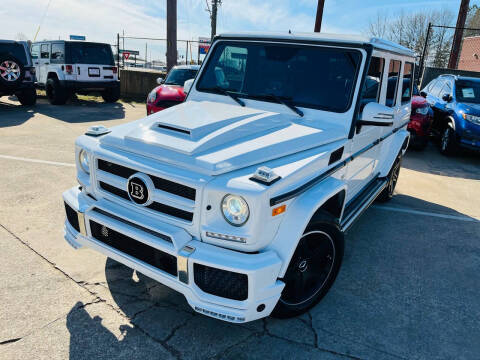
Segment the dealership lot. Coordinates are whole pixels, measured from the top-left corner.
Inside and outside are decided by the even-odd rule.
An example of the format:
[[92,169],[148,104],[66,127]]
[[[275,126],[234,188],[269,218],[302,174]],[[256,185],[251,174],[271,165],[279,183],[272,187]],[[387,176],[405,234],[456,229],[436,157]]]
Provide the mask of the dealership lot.
[[94,358],[117,359],[148,358],[288,359],[295,358],[348,359],[475,358],[480,351],[480,289],[477,282],[480,265],[480,155],[468,154],[445,159],[432,144],[423,152],[408,152],[404,160],[396,195],[390,203],[371,207],[348,233],[344,264],[335,284],[323,301],[304,316],[288,320],[267,319],[241,325],[233,325],[195,314],[181,295],[91,250],[75,251],[62,239],[64,212],[61,193],[75,184],[74,141],[89,125],[99,123],[110,127],[145,116],[145,105],[137,103],[106,104],[92,100],[52,107],[43,99],[30,111],[3,97],[0,101],[0,269],[0,359],[81,359]]

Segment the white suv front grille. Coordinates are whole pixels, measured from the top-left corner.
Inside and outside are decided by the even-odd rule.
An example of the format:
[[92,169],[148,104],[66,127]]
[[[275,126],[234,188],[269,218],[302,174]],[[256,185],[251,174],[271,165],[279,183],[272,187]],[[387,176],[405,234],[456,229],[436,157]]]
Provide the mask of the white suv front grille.
[[[195,188],[173,181],[146,173],[146,174],[152,181],[155,189],[151,189],[152,203],[144,207],[154,213],[158,213],[191,223],[193,219],[195,207],[195,201],[197,192]],[[127,189],[128,179],[134,174],[144,172],[109,161],[101,159],[97,159],[96,164],[96,179],[99,189],[106,194],[131,202]]]

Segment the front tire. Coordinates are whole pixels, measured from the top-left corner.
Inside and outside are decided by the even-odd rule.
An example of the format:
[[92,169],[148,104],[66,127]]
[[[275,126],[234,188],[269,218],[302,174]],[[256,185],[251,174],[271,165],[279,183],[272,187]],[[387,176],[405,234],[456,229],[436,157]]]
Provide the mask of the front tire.
[[326,294],[332,285],[339,271],[343,257],[344,249],[344,238],[335,219],[327,213],[322,213],[311,220],[297,246],[283,279],[285,287],[275,308],[271,315],[278,318],[287,318],[297,316],[307,311],[318,303]]
[[49,101],[52,105],[61,105],[65,104],[69,97],[69,93],[66,88],[60,85],[59,80],[51,78],[47,80],[46,87],[46,91],[47,97]]
[[448,156],[453,154],[455,150],[455,136],[454,131],[451,127],[447,126],[442,134],[442,135],[440,143],[440,152],[444,155]]
[[32,106],[36,104],[37,96],[35,88],[31,87],[33,88],[27,88],[16,94],[17,98],[22,105],[27,106]]

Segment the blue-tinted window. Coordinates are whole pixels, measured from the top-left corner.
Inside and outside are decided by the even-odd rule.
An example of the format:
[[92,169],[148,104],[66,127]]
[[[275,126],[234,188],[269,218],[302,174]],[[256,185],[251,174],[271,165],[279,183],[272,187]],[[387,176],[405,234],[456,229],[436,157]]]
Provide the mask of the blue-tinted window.
[[270,95],[274,95],[297,106],[337,112],[344,112],[349,109],[352,99],[355,87],[357,75],[361,61],[361,53],[356,50],[315,46],[232,42],[222,41],[214,47],[213,51],[198,83],[196,90],[221,93],[218,88],[230,91],[239,97],[269,101],[273,101]]

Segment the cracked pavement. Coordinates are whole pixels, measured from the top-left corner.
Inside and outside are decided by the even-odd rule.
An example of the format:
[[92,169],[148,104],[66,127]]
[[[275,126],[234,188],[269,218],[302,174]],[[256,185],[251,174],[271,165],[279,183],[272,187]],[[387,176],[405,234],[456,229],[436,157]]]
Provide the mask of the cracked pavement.
[[74,139],[93,122],[111,126],[139,118],[145,114],[144,104],[103,104],[88,100],[53,108],[41,99],[34,111],[14,106],[12,101],[1,98],[0,105],[0,281],[0,359],[288,359],[476,359],[480,351],[480,288],[477,283],[480,266],[480,159],[478,155],[467,154],[451,159],[442,158],[432,144],[424,153],[408,153],[403,164],[396,196],[385,209],[377,205],[369,209],[347,234],[344,262],[335,284],[322,302],[300,317],[284,320],[269,318],[239,325],[230,324],[198,314],[189,307],[182,295],[171,290],[153,280],[91,250],[74,251],[62,238],[64,214],[61,192],[76,184],[74,168],[2,158],[1,155],[73,164]]

